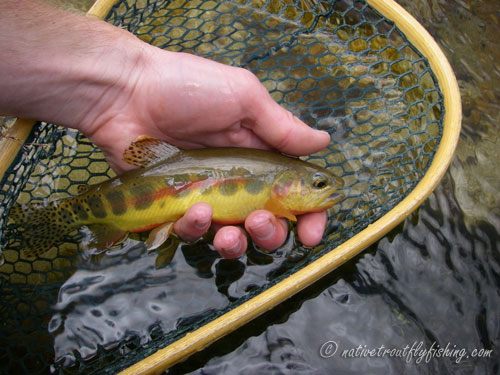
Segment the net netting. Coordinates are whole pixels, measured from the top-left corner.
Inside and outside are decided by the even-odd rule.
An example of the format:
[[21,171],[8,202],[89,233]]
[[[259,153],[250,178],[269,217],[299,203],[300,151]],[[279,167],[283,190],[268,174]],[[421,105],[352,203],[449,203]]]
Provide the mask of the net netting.
[[228,64],[247,68],[256,74],[275,100],[313,127],[328,130],[332,140],[327,149],[308,158],[343,178],[345,199],[329,211],[329,224],[322,244],[314,249],[302,248],[292,231],[284,247],[269,255],[251,246],[247,254],[236,260],[221,259],[211,249],[209,238],[193,244],[172,242],[179,249],[170,264],[159,253],[148,254],[139,236],[129,239],[121,247],[100,255],[88,254],[80,248],[80,233],[72,233],[57,247],[35,260],[22,259],[16,226],[8,220],[9,209],[15,204],[56,199],[78,194],[78,186],[98,183],[113,176],[101,152],[81,134],[52,124],[38,123],[3,181],[0,190],[0,236],[3,260],[0,270],[1,303],[0,360],[6,373],[74,373],[97,374],[114,373],[140,360],[272,286],[353,236],[384,215],[410,192],[426,172],[438,146],[442,130],[443,102],[436,80],[426,60],[394,25],[363,1],[263,0],[209,1],[123,0],[113,8],[107,20],[117,26],[125,28],[147,42],[164,49],[187,52]]

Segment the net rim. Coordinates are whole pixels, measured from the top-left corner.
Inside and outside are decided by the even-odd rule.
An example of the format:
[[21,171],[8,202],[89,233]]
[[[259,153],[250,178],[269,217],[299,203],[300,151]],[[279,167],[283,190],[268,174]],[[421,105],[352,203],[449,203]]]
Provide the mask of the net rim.
[[[460,134],[462,113],[458,83],[449,62],[437,43],[422,25],[402,7],[393,0],[366,0],[366,2],[386,18],[392,21],[405,35],[408,39],[427,59],[436,77],[443,96],[445,112],[443,122],[443,134],[438,148],[427,172],[408,196],[386,214],[350,239],[302,269],[246,302],[162,349],[122,371],[119,375],[145,374],[157,374],[187,358],[269,310],[297,293],[354,257],[398,225],[408,216],[431,194],[445,174],[453,158]],[[109,0],[97,0],[97,2],[106,2]]]
[[[4,137],[0,138],[0,181],[3,181],[6,174],[18,154],[22,148],[24,143],[31,133],[31,132],[37,121],[32,119],[24,119],[18,118],[13,125],[9,128]],[[111,10],[112,8],[119,0],[108,0],[102,1],[96,0],[85,16],[101,19],[104,19]]]
[[[199,351],[299,292],[352,258],[382,237],[399,224],[419,206],[432,192],[445,174],[453,158],[460,134],[462,113],[460,95],[457,80],[446,57],[432,36],[403,8],[393,0],[365,0],[368,4],[386,18],[392,21],[405,35],[409,42],[419,50],[427,59],[431,68],[437,79],[444,101],[443,134],[438,148],[429,169],[409,195],[382,217],[348,240],[310,264],[253,298],[153,354],[122,371],[122,375],[159,373]],[[22,143],[13,141],[6,137],[0,141],[0,181],[22,147]],[[24,141],[29,135],[35,121],[19,118],[6,135]],[[97,0],[88,12],[88,16],[104,19],[119,0]]]

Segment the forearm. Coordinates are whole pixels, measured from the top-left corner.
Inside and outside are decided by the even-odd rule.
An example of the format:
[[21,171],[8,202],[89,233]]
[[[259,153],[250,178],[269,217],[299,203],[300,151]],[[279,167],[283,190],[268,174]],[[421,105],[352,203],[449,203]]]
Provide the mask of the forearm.
[[120,109],[120,99],[126,97],[125,93],[133,87],[134,77],[138,77],[137,67],[141,65],[144,44],[129,33],[98,20],[62,11],[37,0],[1,0],[0,6],[0,114],[53,122],[62,125],[83,129],[96,122],[95,117],[102,113],[111,114],[110,105]]

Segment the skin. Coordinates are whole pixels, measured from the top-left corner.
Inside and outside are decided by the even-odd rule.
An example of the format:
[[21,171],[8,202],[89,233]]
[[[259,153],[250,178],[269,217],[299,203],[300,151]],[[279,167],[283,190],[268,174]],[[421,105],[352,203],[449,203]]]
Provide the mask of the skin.
[[[98,20],[61,11],[35,0],[1,0],[0,5],[0,51],[9,59],[0,59],[0,114],[48,121],[80,130],[102,149],[113,169],[119,174],[133,167],[122,161],[123,150],[140,135],[148,135],[165,140],[181,148],[192,148],[226,146],[249,147],[277,150],[292,155],[306,155],[325,148],[331,138],[327,133],[313,130],[275,102],[253,74],[244,69],[227,66],[188,54],[164,51],[144,43],[128,32]],[[288,230],[287,220],[275,218],[270,212],[259,210],[249,215],[244,224],[245,230],[238,226],[215,226],[214,248],[225,258],[234,258],[244,253],[248,245],[247,232],[257,245],[267,250],[274,250],[284,243]],[[174,230],[184,240],[192,241],[204,234],[211,226],[212,209],[206,203],[194,204],[176,224]],[[298,219],[298,236],[305,246],[314,246],[320,242],[326,223],[326,213],[302,214]]]

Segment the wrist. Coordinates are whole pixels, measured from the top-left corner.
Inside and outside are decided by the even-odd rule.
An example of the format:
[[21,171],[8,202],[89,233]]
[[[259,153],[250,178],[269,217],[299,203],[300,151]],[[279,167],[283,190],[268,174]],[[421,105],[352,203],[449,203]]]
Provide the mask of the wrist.
[[92,19],[51,7],[41,2],[18,0],[2,0],[0,11],[5,14],[0,25],[0,46],[7,59],[0,60],[0,114],[41,120],[75,128],[85,133],[91,132],[98,122],[106,121],[105,116],[112,116],[113,108],[119,108],[127,94],[133,89],[134,83],[143,60],[145,44],[129,33],[97,19]]

